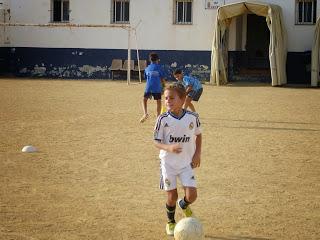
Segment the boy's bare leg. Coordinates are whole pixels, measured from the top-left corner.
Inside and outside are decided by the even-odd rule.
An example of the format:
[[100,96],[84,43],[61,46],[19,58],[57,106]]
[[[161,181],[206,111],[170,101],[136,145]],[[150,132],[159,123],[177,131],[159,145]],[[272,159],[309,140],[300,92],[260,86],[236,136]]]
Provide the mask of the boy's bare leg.
[[192,101],[192,98],[188,96],[187,95],[184,105],[184,109],[188,110],[186,109],[189,107],[191,111],[195,112],[195,108],[191,101]]
[[178,199],[177,204],[178,202],[178,205],[183,211],[186,217],[191,217],[195,215],[189,206],[189,205],[195,201],[197,197],[197,189],[194,187],[186,187],[184,188],[185,192],[185,197],[182,199]]
[[141,124],[142,123],[148,118],[147,107],[147,103],[148,99],[147,98],[143,98],[142,105],[144,114],[140,120]]
[[177,189],[172,189],[174,190],[167,191],[167,205],[171,206],[175,206],[176,204],[176,200],[177,202],[178,196]]
[[157,99],[157,115],[158,117],[161,113],[161,107],[162,103],[160,98],[158,101]]
[[185,198],[190,204],[194,202],[197,198],[197,189],[193,187],[187,187],[183,190],[185,190]]

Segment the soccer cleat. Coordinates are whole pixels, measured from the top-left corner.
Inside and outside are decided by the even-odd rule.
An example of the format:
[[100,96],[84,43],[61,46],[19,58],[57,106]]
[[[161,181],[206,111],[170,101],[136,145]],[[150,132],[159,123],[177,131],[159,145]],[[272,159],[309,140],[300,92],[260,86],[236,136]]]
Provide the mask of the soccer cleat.
[[144,114],[142,118],[140,119],[140,123],[142,123],[146,121],[148,119],[149,115],[150,114]]
[[177,202],[178,206],[181,208],[185,215],[185,217],[194,217],[194,215],[190,207],[188,205],[184,210],[181,206],[180,203],[182,200],[183,199],[178,199]]
[[172,236],[174,235],[174,229],[176,225],[175,221],[174,223],[170,222],[169,221],[166,225],[166,231],[167,235]]

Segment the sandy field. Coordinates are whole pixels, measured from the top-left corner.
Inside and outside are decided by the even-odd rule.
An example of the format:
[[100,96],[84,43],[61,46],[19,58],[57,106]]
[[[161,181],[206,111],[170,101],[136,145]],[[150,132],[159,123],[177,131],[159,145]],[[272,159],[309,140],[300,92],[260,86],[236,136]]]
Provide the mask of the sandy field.
[[[127,85],[124,81],[97,81],[14,79],[0,79],[0,233],[0,240],[53,240],[174,239],[165,235],[166,214],[165,209],[166,194],[158,189],[159,179],[159,166],[158,151],[152,144],[156,105],[154,101],[149,103],[151,118],[143,124],[138,123],[142,113],[141,104],[144,84]],[[242,85],[217,87],[205,85],[203,94],[196,108],[199,113],[203,131],[202,165],[196,172],[198,184],[198,199],[191,207],[203,224],[206,240],[265,240],[320,239],[320,89],[307,88],[273,87],[265,85]],[[21,148],[26,145],[32,145],[38,148],[38,153],[22,153]],[[183,217],[178,208],[176,216],[177,221]]]

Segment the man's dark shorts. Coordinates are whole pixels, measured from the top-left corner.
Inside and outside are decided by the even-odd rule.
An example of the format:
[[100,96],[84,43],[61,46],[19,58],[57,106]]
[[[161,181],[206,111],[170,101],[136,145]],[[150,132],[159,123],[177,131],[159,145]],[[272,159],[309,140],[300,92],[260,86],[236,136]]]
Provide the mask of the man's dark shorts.
[[192,98],[193,101],[198,101],[201,95],[202,95],[203,89],[203,88],[198,89],[200,90],[195,91],[193,90],[188,93],[188,95],[191,99]]
[[144,98],[147,98],[152,99],[152,96],[154,100],[161,100],[161,93],[157,93],[145,92],[144,94]]

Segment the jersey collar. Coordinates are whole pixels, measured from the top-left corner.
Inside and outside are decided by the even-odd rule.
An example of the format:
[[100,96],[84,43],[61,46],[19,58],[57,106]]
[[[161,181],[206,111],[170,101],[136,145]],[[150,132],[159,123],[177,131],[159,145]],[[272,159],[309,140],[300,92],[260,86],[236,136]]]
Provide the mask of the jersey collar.
[[183,118],[186,113],[186,111],[184,108],[183,111],[181,115],[179,117],[175,115],[169,111],[168,110],[169,115],[173,117],[174,118],[179,120]]

